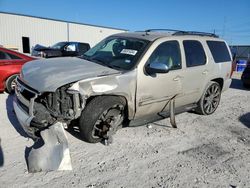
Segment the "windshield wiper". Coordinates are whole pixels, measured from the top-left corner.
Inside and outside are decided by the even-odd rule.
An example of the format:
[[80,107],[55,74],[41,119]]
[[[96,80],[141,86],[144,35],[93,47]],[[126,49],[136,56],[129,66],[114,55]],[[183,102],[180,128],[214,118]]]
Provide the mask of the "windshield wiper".
[[107,62],[102,61],[98,59],[94,59],[93,60],[98,62],[96,63],[101,63],[103,65],[113,69],[120,69],[122,68],[116,65],[112,65]]
[[79,57],[82,58],[86,60],[98,63],[103,64],[104,64],[106,63],[98,59],[92,58],[88,56],[83,54],[83,55]]
[[118,69],[122,69],[120,66],[107,64],[108,67],[111,68]]
[[86,60],[94,62],[108,67],[114,69],[123,69],[119,66],[115,65],[110,65],[110,64],[99,59],[93,58],[88,57],[90,56],[83,55],[79,57],[82,58]]
[[91,60],[97,63],[103,64],[105,65],[107,64],[103,61],[99,59],[93,58],[91,58]]
[[92,59],[90,57],[83,54],[83,55],[77,57],[90,61],[92,61]]

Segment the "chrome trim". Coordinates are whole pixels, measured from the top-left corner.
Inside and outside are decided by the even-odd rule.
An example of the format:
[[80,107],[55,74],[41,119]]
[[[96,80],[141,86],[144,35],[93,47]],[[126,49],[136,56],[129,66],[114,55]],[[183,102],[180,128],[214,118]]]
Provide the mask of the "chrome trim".
[[[17,97],[19,101],[29,109],[29,114],[33,119],[34,115],[33,113],[34,107],[34,102],[37,97],[38,97],[38,93],[35,92],[26,87],[19,82],[18,83],[18,79],[16,79],[16,83],[17,85],[15,91]],[[30,98],[30,100],[28,100],[23,96],[21,92],[23,91],[26,90],[31,93],[34,94],[34,97]]]
[[34,102],[37,97],[37,96],[36,94],[34,98],[31,98],[30,102],[28,108],[29,106],[29,115],[33,117],[34,117],[33,111],[34,113],[33,109],[34,111]]
[[165,97],[158,99],[152,99],[146,100],[139,102],[139,106],[150,105],[148,104],[163,102],[164,101],[168,101],[172,99],[174,97],[170,96],[165,96]]
[[22,80],[19,78],[17,78],[16,81],[17,85],[20,84],[18,85],[24,88],[30,92],[36,95],[39,94],[35,92],[26,87],[24,86],[26,85],[22,85],[19,81],[18,83],[18,79]]
[[17,88],[17,86],[15,90],[17,98],[26,106],[29,107],[30,102],[25,98],[23,96]]
[[35,137],[34,132],[34,131],[30,126],[31,120],[32,122],[33,117],[30,117],[21,107],[16,101],[15,99],[13,102],[13,104],[14,110],[19,123],[20,123],[20,124],[24,130],[29,136],[33,138]]

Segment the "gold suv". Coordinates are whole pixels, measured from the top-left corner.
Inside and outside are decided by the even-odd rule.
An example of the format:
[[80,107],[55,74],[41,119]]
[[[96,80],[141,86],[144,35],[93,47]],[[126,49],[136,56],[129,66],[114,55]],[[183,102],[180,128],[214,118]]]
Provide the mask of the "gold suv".
[[225,41],[210,33],[167,30],[148,30],[143,32],[127,32],[113,35],[103,40],[80,57],[69,57],[49,59],[39,59],[24,65],[20,75],[17,79],[16,96],[14,107],[16,115],[20,123],[31,137],[39,137],[41,131],[58,122],[67,128],[74,119],[78,126],[83,139],[89,142],[98,142],[111,136],[120,127],[125,124],[129,126],[144,124],[171,116],[171,122],[175,127],[174,115],[183,112],[193,110],[201,114],[208,115],[213,113],[219,105],[221,94],[224,90],[228,89],[231,82],[231,64],[232,58],[228,46]]

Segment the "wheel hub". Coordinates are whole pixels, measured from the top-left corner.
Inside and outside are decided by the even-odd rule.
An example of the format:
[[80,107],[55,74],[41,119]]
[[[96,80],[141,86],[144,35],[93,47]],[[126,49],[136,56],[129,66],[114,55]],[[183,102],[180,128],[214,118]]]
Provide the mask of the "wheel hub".
[[93,137],[99,137],[106,138],[114,134],[117,130],[120,124],[122,123],[123,119],[123,106],[121,106],[117,105],[103,112],[103,113],[97,121],[94,127],[92,134]]
[[209,87],[206,93],[206,97],[204,99],[204,110],[205,110],[207,114],[211,114],[214,110],[215,111],[219,103],[220,94],[220,90],[218,86],[216,85],[212,85],[211,87],[210,85],[210,89]]

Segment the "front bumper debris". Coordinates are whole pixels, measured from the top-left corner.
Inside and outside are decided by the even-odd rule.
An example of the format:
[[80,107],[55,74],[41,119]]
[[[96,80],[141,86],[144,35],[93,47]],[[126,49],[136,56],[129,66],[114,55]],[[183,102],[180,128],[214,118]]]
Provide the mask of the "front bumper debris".
[[[44,130],[40,132],[41,136],[41,138],[36,141],[30,151],[27,158],[28,166],[28,171],[31,173],[39,172],[43,171],[48,172],[46,171],[63,170],[72,170],[72,166],[71,161],[67,137],[64,129],[62,123],[59,123],[59,122],[52,125],[47,129]],[[38,148],[35,146],[37,145],[41,146]]]

